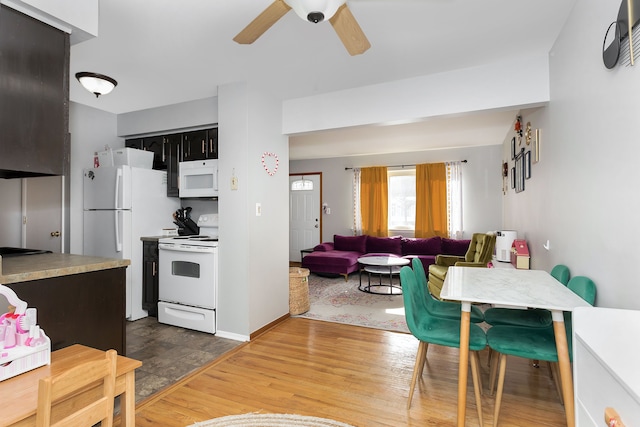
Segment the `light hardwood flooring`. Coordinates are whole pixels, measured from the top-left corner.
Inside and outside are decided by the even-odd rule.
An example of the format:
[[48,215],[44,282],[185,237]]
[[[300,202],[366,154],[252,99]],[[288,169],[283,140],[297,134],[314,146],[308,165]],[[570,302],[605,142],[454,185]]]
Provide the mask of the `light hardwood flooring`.
[[[140,403],[136,411],[136,427],[154,426],[181,427],[216,417],[252,412],[291,413],[329,418],[357,426],[452,426],[456,424],[458,350],[431,345],[428,351],[428,362],[422,378],[417,384],[410,411],[405,409],[418,341],[411,335],[299,318],[289,318],[250,342],[240,345],[199,370]],[[533,368],[528,360],[509,358],[499,426],[563,426],[564,411],[546,367]],[[493,426],[494,398],[487,393],[488,383],[487,351],[481,353],[481,372],[485,393],[482,399],[485,426]],[[471,383],[469,379],[466,426],[479,426]]]

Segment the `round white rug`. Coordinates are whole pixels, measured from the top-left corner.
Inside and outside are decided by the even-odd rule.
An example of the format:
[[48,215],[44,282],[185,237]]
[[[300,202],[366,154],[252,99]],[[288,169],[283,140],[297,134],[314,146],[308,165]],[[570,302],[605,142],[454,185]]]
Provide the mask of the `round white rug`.
[[290,414],[268,414],[251,413],[246,414],[227,416],[218,418],[193,424],[188,427],[353,427],[351,425],[328,419]]

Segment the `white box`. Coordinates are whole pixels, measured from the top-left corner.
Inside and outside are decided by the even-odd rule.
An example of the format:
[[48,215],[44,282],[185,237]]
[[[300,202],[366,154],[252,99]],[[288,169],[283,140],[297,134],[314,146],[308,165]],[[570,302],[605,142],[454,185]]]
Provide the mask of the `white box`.
[[125,165],[128,166],[148,169],[152,169],[154,153],[150,151],[143,150],[132,148],[123,148],[121,149],[109,150],[103,151],[98,153],[99,162],[100,166],[121,166]]

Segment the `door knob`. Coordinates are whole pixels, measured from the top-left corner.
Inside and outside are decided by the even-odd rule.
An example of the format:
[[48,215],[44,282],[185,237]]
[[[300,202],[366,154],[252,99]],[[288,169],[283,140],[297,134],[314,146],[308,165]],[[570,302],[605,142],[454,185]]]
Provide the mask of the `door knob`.
[[50,233],[51,237],[60,237],[61,233],[59,231],[55,231]]

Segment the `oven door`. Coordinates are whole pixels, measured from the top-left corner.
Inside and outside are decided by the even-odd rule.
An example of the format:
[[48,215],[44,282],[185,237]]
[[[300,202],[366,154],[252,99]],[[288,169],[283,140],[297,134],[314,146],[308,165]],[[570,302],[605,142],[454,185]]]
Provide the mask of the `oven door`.
[[217,301],[218,247],[209,247],[164,243],[159,243],[159,300],[166,302],[206,308],[215,309]]

